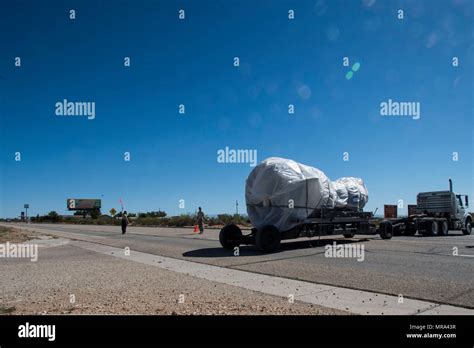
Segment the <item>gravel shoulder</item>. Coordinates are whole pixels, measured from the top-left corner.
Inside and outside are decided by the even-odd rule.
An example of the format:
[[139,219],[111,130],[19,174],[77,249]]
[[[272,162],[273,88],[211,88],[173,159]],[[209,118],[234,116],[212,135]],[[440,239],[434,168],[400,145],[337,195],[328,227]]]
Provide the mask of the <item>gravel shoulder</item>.
[[8,242],[13,243],[19,243],[27,241],[36,238],[40,236],[41,235],[37,233],[24,230],[20,230],[16,229],[10,227],[0,226],[0,243],[4,243]]
[[[277,314],[300,315],[335,315],[349,313],[296,301],[291,304],[287,298],[283,298],[188,276],[170,271],[82,249],[69,244],[67,239],[50,239],[51,243],[43,237],[39,245],[39,257],[37,262],[32,262],[28,259],[2,259],[0,263],[0,313],[7,314],[130,314],[195,315]],[[29,232],[10,230],[1,243],[26,241],[34,244],[37,235]]]

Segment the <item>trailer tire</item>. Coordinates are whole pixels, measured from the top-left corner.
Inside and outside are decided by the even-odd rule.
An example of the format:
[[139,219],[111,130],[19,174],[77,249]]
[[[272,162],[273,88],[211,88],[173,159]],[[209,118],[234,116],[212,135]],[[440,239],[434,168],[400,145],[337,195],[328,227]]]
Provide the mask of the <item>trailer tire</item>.
[[234,224],[228,224],[222,228],[219,235],[219,239],[220,243],[224,249],[234,249],[234,248],[239,246],[241,242],[242,236],[242,232],[240,228],[236,225]]
[[466,221],[466,228],[462,230],[463,234],[466,235],[470,235],[472,230],[472,223],[470,219],[468,218]]
[[279,231],[275,226],[271,225],[266,225],[257,230],[256,237],[256,246],[259,251],[266,253],[270,253],[278,249],[280,245],[281,239],[281,235]]
[[382,221],[379,226],[379,233],[381,238],[384,239],[391,239],[393,235],[393,228],[392,224],[388,221]]
[[439,222],[439,234],[440,236],[444,236],[448,235],[449,228],[448,224],[449,223],[445,220]]

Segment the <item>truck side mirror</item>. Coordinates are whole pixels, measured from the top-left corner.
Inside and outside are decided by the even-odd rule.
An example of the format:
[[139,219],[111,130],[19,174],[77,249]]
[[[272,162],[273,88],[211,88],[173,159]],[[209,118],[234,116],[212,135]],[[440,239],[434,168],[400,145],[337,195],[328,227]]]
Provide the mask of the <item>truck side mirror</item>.
[[466,194],[465,199],[465,206],[468,207],[469,205],[468,197]]

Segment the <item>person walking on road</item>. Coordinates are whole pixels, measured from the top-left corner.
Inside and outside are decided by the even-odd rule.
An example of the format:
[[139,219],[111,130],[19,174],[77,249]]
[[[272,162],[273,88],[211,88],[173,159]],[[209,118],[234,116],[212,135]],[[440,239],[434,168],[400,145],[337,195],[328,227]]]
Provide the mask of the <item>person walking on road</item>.
[[124,211],[122,214],[121,220],[122,234],[125,234],[126,232],[127,225],[129,224],[129,220],[128,218],[127,211]]
[[199,234],[203,234],[204,230],[204,213],[202,211],[201,207],[198,207],[197,220],[198,225],[199,229]]

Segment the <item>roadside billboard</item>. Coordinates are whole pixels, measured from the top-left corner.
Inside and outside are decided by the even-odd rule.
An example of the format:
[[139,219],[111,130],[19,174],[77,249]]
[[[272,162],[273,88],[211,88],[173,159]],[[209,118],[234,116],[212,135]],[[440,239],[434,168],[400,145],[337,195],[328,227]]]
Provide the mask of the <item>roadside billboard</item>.
[[67,199],[67,209],[71,211],[76,210],[87,210],[100,209],[101,207],[101,200],[99,199],[81,199],[69,198],[71,199]]

